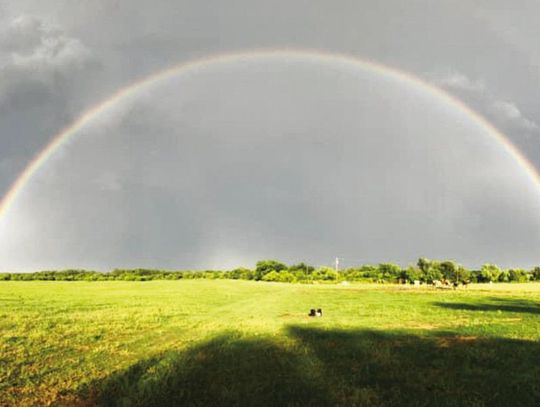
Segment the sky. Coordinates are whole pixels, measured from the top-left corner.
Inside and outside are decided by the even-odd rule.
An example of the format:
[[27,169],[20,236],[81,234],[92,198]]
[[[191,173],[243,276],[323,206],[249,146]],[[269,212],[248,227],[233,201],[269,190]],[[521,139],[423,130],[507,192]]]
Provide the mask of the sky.
[[[528,267],[540,264],[540,191],[504,146],[470,117],[443,99],[377,72],[346,67],[334,62],[295,57],[290,54],[210,64],[195,72],[162,81],[134,95],[85,127],[37,171],[0,220],[0,270],[11,271],[75,268],[106,270],[119,267],[186,268],[228,268],[253,265],[257,259],[276,258],[288,262],[306,261],[316,265],[330,264],[339,256],[343,266],[390,261],[406,266],[421,256],[452,259],[474,268],[487,261],[505,266]],[[175,65],[218,54],[269,49],[309,49],[371,61],[411,74],[459,99],[501,131],[535,169],[540,169],[540,112],[537,107],[540,85],[540,4],[536,1],[369,1],[140,1],[0,0],[0,196],[5,196],[26,166],[56,135],[86,111],[128,85]]]

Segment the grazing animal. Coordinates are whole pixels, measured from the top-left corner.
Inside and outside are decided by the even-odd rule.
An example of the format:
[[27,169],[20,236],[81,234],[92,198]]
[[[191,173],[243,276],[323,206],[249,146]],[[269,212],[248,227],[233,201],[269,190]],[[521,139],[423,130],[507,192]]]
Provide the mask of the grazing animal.
[[320,308],[318,309],[310,309],[310,313],[308,315],[311,317],[322,317],[322,309]]

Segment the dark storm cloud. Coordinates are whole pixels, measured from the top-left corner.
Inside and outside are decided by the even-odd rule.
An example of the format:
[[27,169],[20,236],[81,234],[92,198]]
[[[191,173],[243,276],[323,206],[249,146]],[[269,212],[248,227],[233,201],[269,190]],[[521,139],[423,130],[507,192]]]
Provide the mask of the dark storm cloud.
[[16,176],[37,151],[44,147],[50,137],[68,122],[80,107],[80,103],[73,99],[80,87],[81,78],[88,76],[90,66],[97,67],[90,51],[78,40],[67,35],[62,30],[47,24],[37,17],[27,16],[20,16],[5,22],[0,32],[0,159],[2,174],[0,181],[0,191],[4,192]]

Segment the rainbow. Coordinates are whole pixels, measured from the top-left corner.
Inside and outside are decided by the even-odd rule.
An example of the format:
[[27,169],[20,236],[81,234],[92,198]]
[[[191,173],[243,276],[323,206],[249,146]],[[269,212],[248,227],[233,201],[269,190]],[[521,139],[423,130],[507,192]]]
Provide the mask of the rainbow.
[[138,91],[143,91],[158,83],[165,81],[171,78],[196,72],[206,67],[217,64],[235,63],[245,61],[255,61],[266,58],[295,59],[300,59],[307,62],[331,63],[340,66],[372,72],[411,86],[443,102],[462,113],[492,136],[495,141],[501,145],[524,171],[540,193],[540,176],[535,168],[510,141],[507,137],[484,118],[461,101],[443,90],[409,73],[368,60],[360,59],[352,56],[311,50],[295,49],[271,49],[269,50],[253,50],[213,55],[199,59],[181,63],[143,78],[117,91],[106,99],[89,109],[52,138],[48,145],[39,152],[19,175],[3,198],[0,202],[0,221],[2,220],[21,192],[33,177],[55,153],[82,129],[97,119],[100,115],[136,95]]

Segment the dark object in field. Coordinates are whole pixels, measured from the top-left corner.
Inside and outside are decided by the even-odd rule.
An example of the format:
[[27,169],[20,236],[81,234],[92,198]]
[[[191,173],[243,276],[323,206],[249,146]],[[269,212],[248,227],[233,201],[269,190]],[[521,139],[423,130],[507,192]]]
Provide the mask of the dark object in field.
[[320,308],[318,309],[310,309],[309,317],[322,317],[322,309]]

